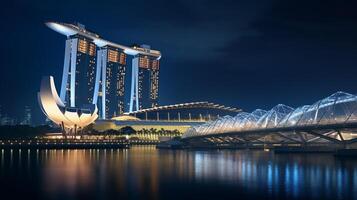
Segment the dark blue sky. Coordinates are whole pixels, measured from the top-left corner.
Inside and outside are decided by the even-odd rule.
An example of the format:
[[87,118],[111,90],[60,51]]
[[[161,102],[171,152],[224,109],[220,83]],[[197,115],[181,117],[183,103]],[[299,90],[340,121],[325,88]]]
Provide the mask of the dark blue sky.
[[248,111],[258,108],[268,109],[278,103],[284,103],[294,107],[312,102],[340,90],[357,94],[357,14],[355,1],[273,0],[274,1],[256,0],[245,1],[233,0],[207,1],[148,0],[122,1],[118,0],[106,1],[35,1],[14,1],[1,2],[0,10],[1,20],[1,65],[0,83],[1,95],[0,102],[3,112],[15,117],[21,116],[25,105],[31,105],[36,123],[43,117],[38,107],[36,94],[39,89],[40,80],[43,75],[53,75],[58,83],[60,82],[63,62],[65,37],[49,29],[43,23],[47,21],[78,22],[85,24],[87,28],[96,32],[106,39],[128,45],[135,43],[149,44],[154,48],[162,51],[160,82],[160,105],[205,100],[242,108]]

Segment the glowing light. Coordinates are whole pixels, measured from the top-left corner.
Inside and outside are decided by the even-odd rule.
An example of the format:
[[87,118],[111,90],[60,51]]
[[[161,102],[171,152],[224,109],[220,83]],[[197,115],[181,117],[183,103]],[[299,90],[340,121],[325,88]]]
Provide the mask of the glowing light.
[[97,112],[97,107],[95,106],[93,113],[84,112],[80,109],[76,108],[70,108],[66,107],[59,97],[54,84],[54,80],[52,76],[42,78],[40,93],[38,94],[40,106],[41,106],[42,110],[47,117],[55,123],[59,125],[63,124],[65,128],[73,129],[74,128],[82,128],[88,125],[93,122],[98,117]]

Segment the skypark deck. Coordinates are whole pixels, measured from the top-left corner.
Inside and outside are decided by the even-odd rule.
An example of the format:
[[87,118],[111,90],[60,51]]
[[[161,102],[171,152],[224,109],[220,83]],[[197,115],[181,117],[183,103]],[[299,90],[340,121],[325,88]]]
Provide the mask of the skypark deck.
[[143,55],[155,57],[159,60],[161,57],[161,52],[156,50],[149,49],[138,47],[130,47],[112,42],[109,41],[101,38],[98,34],[89,31],[79,26],[77,26],[73,24],[62,23],[56,22],[47,22],[46,25],[53,30],[57,32],[67,36],[67,37],[78,34],[86,37],[92,39],[95,44],[99,47],[110,46],[120,49],[122,49],[126,54],[135,56],[136,55]]

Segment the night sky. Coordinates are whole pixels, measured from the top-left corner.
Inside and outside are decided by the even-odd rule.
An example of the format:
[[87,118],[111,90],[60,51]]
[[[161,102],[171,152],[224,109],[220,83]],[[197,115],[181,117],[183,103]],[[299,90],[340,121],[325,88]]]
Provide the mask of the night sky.
[[32,106],[34,122],[41,123],[44,118],[36,101],[42,75],[54,75],[58,87],[61,80],[64,55],[65,36],[51,30],[43,24],[47,21],[54,21],[70,23],[79,22],[108,40],[126,45],[145,43],[162,52],[160,78],[159,101],[161,105],[195,101],[208,101],[241,108],[248,111],[258,108],[268,109],[280,102],[294,107],[314,102],[337,91],[344,91],[357,94],[357,3],[350,1],[278,0],[274,1],[256,0],[243,1],[235,0],[196,1],[192,0],[182,1],[173,0],[97,1],[20,1],[3,1],[0,6],[1,24],[1,50],[0,79],[2,113],[21,119],[25,105]]

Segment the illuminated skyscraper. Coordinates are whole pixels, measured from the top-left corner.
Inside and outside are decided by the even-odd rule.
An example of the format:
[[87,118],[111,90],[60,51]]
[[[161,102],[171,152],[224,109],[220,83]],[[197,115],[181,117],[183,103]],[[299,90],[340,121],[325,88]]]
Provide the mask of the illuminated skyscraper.
[[122,50],[111,46],[107,45],[98,50],[97,55],[97,60],[96,81],[95,94],[99,94],[92,99],[94,99],[93,103],[98,103],[100,108],[100,116],[102,119],[111,118],[119,115],[124,113],[124,104],[125,82],[126,55]]
[[[61,88],[60,95],[61,100],[65,102],[65,104],[74,107],[80,105],[88,104],[92,103],[93,99],[95,75],[96,51],[96,46],[93,42],[93,40],[89,38],[79,34],[68,36],[65,47],[65,54],[63,72]],[[79,28],[84,30],[84,26],[80,24]]]
[[143,108],[156,107],[158,104],[158,92],[159,60],[162,56],[160,51],[150,49],[150,46],[144,45],[140,47],[129,47],[111,42],[103,39],[98,35],[85,29],[83,25],[79,24],[76,25],[63,23],[49,22],[45,24],[53,30],[67,36],[60,98],[67,106],[74,107],[81,106],[85,104],[96,104],[100,112],[100,118],[105,119],[122,114],[124,111],[124,104],[126,60],[127,55],[133,56],[132,63],[132,75],[130,95],[130,105],[129,112],[138,110]]
[[[158,106],[159,69],[159,58],[154,56],[144,55],[139,54],[133,58],[132,63],[132,74],[130,106],[129,112],[146,108],[149,108]],[[150,46],[143,45],[139,48],[133,47],[137,49],[141,49],[144,51],[150,50]]]

